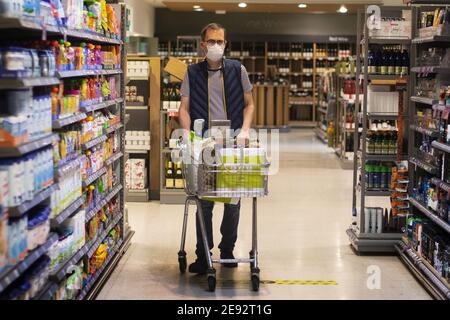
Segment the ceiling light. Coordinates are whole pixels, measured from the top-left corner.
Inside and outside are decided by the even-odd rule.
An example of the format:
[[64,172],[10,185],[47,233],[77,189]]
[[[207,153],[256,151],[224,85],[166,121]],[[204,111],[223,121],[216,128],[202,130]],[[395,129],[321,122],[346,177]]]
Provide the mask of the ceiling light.
[[242,2],[237,5],[241,8],[246,8],[247,7],[247,3],[243,2]]
[[204,10],[203,8],[197,8],[193,10],[196,11],[200,12]]
[[194,4],[193,9],[199,9],[202,7],[199,5],[195,5]]
[[307,4],[303,3],[301,3],[297,6],[300,8],[307,8]]
[[348,11],[348,10],[345,5],[341,5],[339,9],[338,11],[337,9],[337,12],[342,13],[347,13]]

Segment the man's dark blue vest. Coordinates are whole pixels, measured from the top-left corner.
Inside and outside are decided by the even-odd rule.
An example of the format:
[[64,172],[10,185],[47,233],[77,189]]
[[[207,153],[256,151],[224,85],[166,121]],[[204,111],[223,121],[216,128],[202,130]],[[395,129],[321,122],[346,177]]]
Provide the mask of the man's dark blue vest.
[[[235,130],[241,129],[243,122],[243,113],[245,105],[244,94],[241,77],[241,62],[234,60],[224,59],[222,69],[224,80],[224,86],[227,118],[231,121],[231,128]],[[199,63],[189,66],[188,71],[190,94],[190,100],[189,109],[191,120],[191,130],[196,119],[205,119],[205,126],[209,126],[210,121],[209,117],[208,74],[208,66],[206,60]]]

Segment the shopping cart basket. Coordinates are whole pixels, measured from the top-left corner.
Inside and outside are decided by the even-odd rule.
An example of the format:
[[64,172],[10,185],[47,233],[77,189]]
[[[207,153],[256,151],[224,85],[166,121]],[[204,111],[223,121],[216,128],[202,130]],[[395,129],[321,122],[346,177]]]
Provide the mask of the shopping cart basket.
[[[185,203],[183,226],[180,250],[178,254],[179,267],[182,274],[186,271],[187,263],[185,245],[189,205],[195,203],[203,242],[207,259],[207,281],[209,291],[214,291],[216,286],[216,272],[212,263],[250,263],[252,289],[258,292],[260,281],[258,263],[257,236],[257,198],[268,195],[268,172],[269,164],[265,153],[260,149],[231,148],[222,150],[223,158],[218,163],[210,164],[201,163],[191,155],[186,158],[186,154],[182,155],[183,161],[182,170],[185,183],[185,191],[187,195]],[[202,209],[200,202],[201,198],[213,199],[232,198],[252,198],[252,248],[249,254],[249,258],[229,259],[213,259],[210,254]],[[182,153],[187,151],[187,146],[180,147]]]

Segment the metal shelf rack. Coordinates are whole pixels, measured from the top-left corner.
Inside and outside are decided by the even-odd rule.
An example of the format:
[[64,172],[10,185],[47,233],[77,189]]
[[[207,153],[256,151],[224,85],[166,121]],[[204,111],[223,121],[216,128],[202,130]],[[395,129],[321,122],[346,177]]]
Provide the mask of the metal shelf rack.
[[[108,128],[105,135],[83,145],[84,151],[105,140],[110,133],[117,132],[120,138],[120,149],[112,157],[105,161],[106,166],[115,165],[118,173],[118,185],[109,192],[101,202],[103,206],[107,205],[114,197],[118,196],[120,205],[111,224],[99,234],[97,239],[85,245],[60,267],[56,273],[33,299],[38,300],[43,299],[50,300],[59,287],[60,281],[65,278],[67,266],[76,263],[94,252],[113,227],[120,224],[121,230],[117,244],[108,259],[112,262],[104,265],[101,269],[108,269],[110,273],[128,247],[133,234],[124,215],[125,211],[123,186],[124,182],[124,137],[125,109],[123,105],[125,94],[125,75],[121,68],[111,70],[97,70],[57,72],[56,77],[50,77],[15,79],[0,79],[0,90],[59,85],[60,79],[76,77],[85,77],[103,75],[113,75],[118,77],[118,87],[119,97],[112,100],[81,108],[80,112],[66,118],[53,121],[52,125],[53,129],[63,130],[65,126],[78,122],[86,118],[87,113],[114,106],[120,117],[120,123]],[[121,66],[126,67],[126,51],[122,40],[99,34],[66,29],[49,26],[42,26],[41,22],[33,19],[0,17],[0,30],[6,31],[10,30],[15,32],[3,32],[1,38],[5,40],[11,38],[11,34],[20,34],[25,39],[36,38],[41,39],[43,35],[72,39],[86,40],[95,43],[121,46]],[[58,241],[58,235],[52,232],[45,243],[29,253],[24,260],[15,265],[5,269],[0,274],[0,294],[17,279],[36,261],[45,254],[52,245]],[[30,209],[49,198],[52,192],[58,188],[57,180],[72,170],[81,156],[71,161],[55,167],[55,183],[35,196],[33,200],[24,203],[19,206],[8,209],[8,216],[12,217],[26,214]],[[19,157],[51,145],[59,140],[59,135],[55,132],[37,140],[12,148],[0,148],[0,158],[8,158]],[[84,197],[80,197],[51,220],[52,229],[60,225],[82,207],[84,202]],[[121,38],[126,39],[126,5],[117,0],[112,0],[115,11],[120,18]],[[90,297],[98,292],[104,283],[103,273],[97,276],[83,289],[84,297]],[[103,168],[84,181],[85,184],[98,176],[107,169]],[[96,212],[87,212],[92,217]]]
[[[392,85],[399,94],[399,111],[397,115],[386,114],[386,120],[395,120],[399,123],[407,123],[409,118],[402,113],[406,108],[403,102],[404,91],[409,91],[409,87],[404,83],[409,81],[409,77],[371,75],[367,72],[369,47],[374,44],[380,45],[387,44],[398,44],[408,48],[412,40],[406,39],[378,38],[371,37],[366,22],[369,16],[366,9],[358,11],[357,30],[357,43],[362,44],[357,48],[356,71],[356,79],[363,80],[363,91],[362,102],[359,93],[355,98],[355,122],[355,128],[362,128],[354,131],[354,141],[355,159],[353,165],[353,198],[352,213],[355,221],[347,231],[351,245],[358,252],[395,252],[394,246],[402,237],[402,233],[362,234],[366,224],[365,217],[366,197],[389,197],[391,193],[386,191],[368,191],[367,186],[365,166],[367,161],[393,162],[402,159],[404,150],[402,145],[399,145],[396,155],[373,155],[367,153],[367,134],[369,130],[368,121],[376,119],[383,119],[383,114],[368,114],[368,91],[369,81],[372,85],[385,84]],[[402,10],[410,10],[403,7],[381,7],[381,14],[401,14]],[[360,81],[356,81],[356,93],[360,92]]]
[[[414,152],[416,146],[422,143],[421,135],[432,140],[431,147],[443,153],[443,160],[450,149],[449,145],[441,142],[439,130],[430,130],[411,125],[409,132],[409,162],[413,164],[409,171],[409,199],[411,214],[418,214],[425,217],[438,228],[450,235],[450,224],[440,218],[439,213],[432,210],[427,206],[413,197],[413,188],[417,185],[418,177],[425,174],[429,177],[433,177],[430,182],[444,190],[449,190],[449,185],[441,180],[442,174],[442,168],[432,165],[428,162],[417,158]],[[437,299],[450,299],[450,286],[425,259],[420,256],[410,244],[407,238],[396,245],[396,249],[404,263],[427,290]],[[450,1],[418,0],[412,0],[413,34],[411,57],[411,62],[415,64],[419,51],[435,44],[441,47],[450,47],[450,35],[439,35],[422,38],[418,38],[419,32],[418,27],[421,11],[435,10],[434,4],[443,7],[450,5]],[[409,117],[415,117],[417,109],[431,108],[435,110],[443,110],[436,99],[411,95],[409,109]],[[423,74],[430,76],[439,76],[439,74],[448,74],[450,70],[447,66],[426,67],[422,66],[412,66],[411,71],[415,73],[411,77],[411,88],[416,87],[417,77]]]

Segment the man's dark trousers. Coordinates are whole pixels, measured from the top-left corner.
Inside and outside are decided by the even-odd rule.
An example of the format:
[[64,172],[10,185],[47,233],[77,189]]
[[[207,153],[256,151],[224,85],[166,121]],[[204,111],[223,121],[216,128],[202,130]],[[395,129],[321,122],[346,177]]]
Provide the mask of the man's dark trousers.
[[[240,212],[240,206],[241,202],[239,201],[237,205],[231,204],[225,204],[224,213],[220,230],[222,235],[222,240],[218,248],[223,252],[232,252],[234,248],[237,237]],[[200,200],[202,209],[209,248],[211,250],[214,246],[213,240],[212,219],[212,214],[215,202],[210,201]],[[196,255],[200,258],[205,257],[205,252],[203,244],[199,222],[197,215],[196,216],[196,230],[197,238]]]

